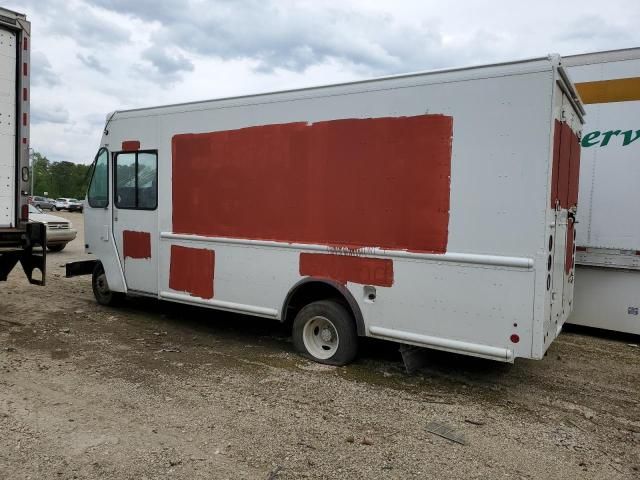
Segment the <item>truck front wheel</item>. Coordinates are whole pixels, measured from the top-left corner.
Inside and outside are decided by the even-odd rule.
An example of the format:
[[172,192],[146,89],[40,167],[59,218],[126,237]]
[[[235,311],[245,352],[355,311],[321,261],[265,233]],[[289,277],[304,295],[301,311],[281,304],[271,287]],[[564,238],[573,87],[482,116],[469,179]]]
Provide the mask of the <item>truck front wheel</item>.
[[112,292],[109,287],[104,269],[101,263],[97,262],[92,275],[92,287],[95,299],[101,305],[109,306],[115,304],[119,300],[121,295],[116,292]]
[[293,340],[295,348],[304,355],[317,362],[332,365],[342,366],[351,362],[357,354],[358,340],[355,323],[352,315],[344,306],[334,300],[323,300],[311,303],[302,308],[295,318],[293,325]]

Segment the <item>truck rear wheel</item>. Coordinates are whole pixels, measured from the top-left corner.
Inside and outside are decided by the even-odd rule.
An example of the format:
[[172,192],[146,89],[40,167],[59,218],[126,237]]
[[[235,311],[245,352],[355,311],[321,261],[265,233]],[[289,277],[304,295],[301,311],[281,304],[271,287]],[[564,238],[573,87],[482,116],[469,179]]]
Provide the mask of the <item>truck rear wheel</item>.
[[358,340],[355,323],[352,315],[344,306],[334,300],[323,300],[308,304],[300,310],[293,323],[293,340],[295,348],[301,353],[311,359],[320,363],[341,366],[350,363],[357,355]]
[[95,267],[92,276],[92,288],[96,301],[101,305],[107,306],[114,305],[121,298],[121,294],[111,291],[109,287],[104,269],[101,263],[98,262]]

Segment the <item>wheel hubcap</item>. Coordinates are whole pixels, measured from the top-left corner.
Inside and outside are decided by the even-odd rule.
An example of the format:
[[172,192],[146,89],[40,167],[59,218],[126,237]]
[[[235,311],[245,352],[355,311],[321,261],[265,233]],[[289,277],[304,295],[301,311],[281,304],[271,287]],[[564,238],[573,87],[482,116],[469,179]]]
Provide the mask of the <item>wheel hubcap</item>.
[[333,356],[337,351],[339,344],[339,338],[337,330],[332,322],[324,316],[317,316],[310,319],[305,325],[303,329],[303,341],[306,349],[311,355],[319,359],[327,359]]

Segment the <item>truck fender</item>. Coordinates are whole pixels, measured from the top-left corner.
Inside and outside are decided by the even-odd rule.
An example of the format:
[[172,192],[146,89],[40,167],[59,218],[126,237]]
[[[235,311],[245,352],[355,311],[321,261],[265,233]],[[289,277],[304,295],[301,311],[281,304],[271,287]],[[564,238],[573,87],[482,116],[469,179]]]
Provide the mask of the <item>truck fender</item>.
[[357,333],[360,336],[365,336],[366,332],[362,313],[360,307],[351,293],[344,285],[329,279],[308,277],[300,280],[289,290],[282,307],[280,319],[283,322],[287,320],[287,311],[293,298],[301,288],[312,283],[325,285],[331,287],[336,291],[336,293],[344,299],[348,305],[352,313],[356,323]]

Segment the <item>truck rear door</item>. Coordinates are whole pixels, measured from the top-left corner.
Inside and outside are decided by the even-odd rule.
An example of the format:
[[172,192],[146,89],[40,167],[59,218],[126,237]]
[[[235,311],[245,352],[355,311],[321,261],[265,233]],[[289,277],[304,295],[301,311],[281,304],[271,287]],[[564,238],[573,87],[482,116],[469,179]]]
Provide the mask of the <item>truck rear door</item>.
[[560,328],[571,311],[573,294],[576,226],[575,221],[575,214],[577,210],[578,186],[580,155],[580,146],[579,139],[572,127],[576,120],[573,107],[567,96],[563,93],[561,119],[555,121],[552,185],[552,199],[555,212],[555,222],[554,234],[549,241],[551,249],[552,267],[551,280],[551,309],[550,328]]

